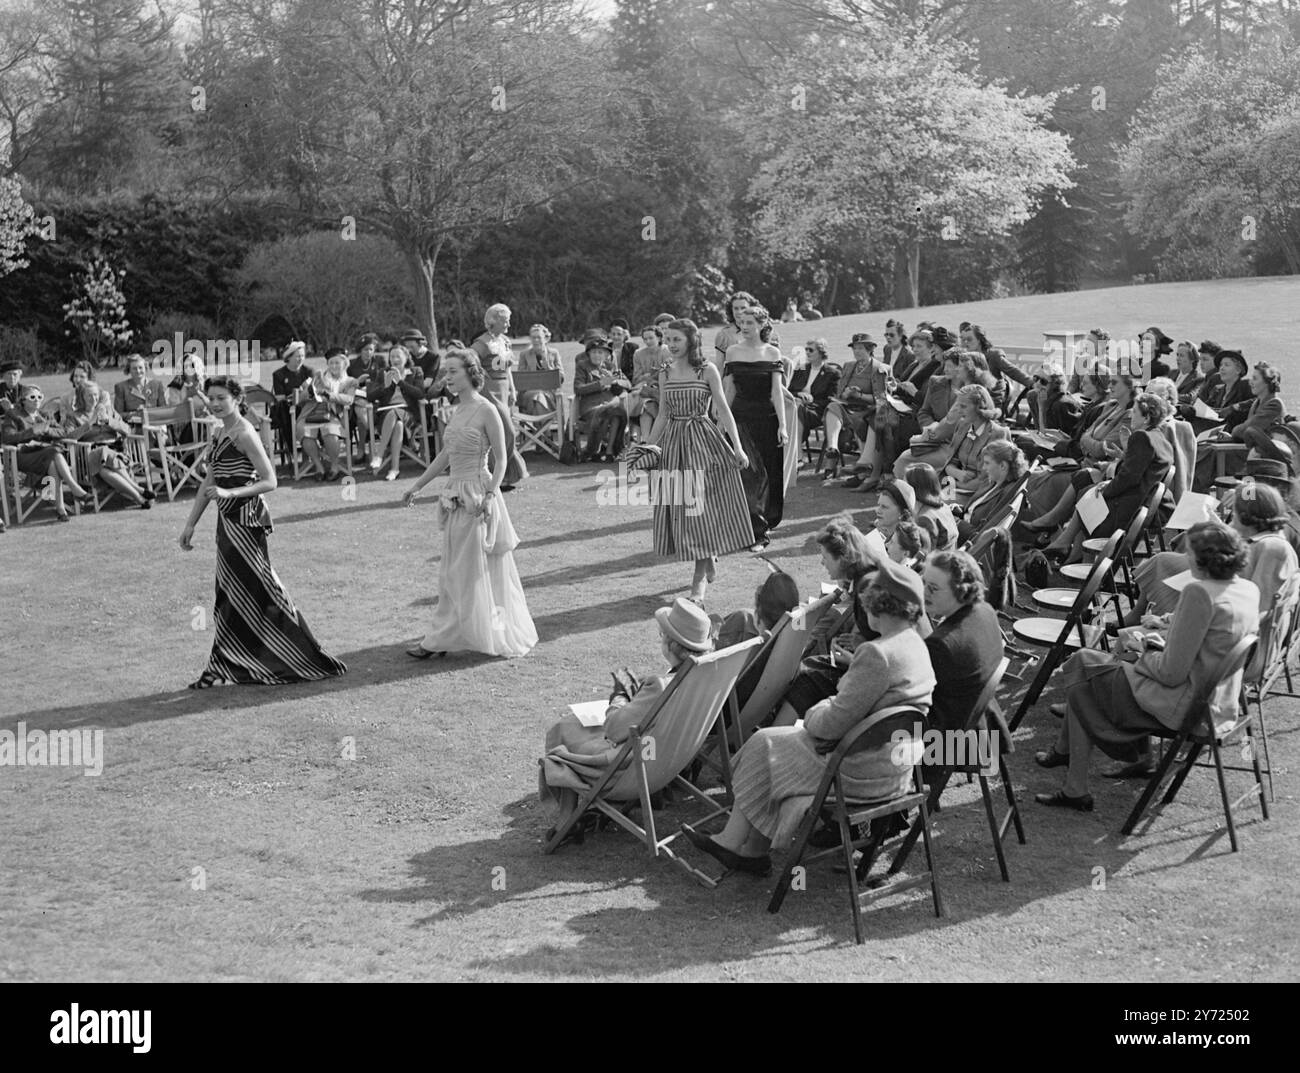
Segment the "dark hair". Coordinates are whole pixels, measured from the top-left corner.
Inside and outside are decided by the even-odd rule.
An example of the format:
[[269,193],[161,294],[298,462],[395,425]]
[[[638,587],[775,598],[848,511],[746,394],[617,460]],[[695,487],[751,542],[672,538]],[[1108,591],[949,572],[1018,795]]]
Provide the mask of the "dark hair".
[[1133,406],[1147,419],[1148,427],[1153,429],[1167,417],[1170,411],[1169,405],[1165,399],[1159,395],[1149,392],[1144,392],[1137,397]]
[[1119,373],[1113,376],[1111,382],[1111,387],[1116,382],[1123,383],[1127,388],[1131,396],[1133,395],[1135,384],[1134,378],[1131,374]]
[[674,667],[681,666],[690,657],[698,657],[714,650],[715,644],[714,638],[708,638],[706,642],[707,646],[704,650],[690,649],[663,632],[661,627],[661,639],[672,657]]
[[205,379],[204,390],[205,394],[215,388],[223,389],[237,402],[243,399],[244,389],[240,379],[233,377],[213,377]]
[[916,493],[918,504],[933,507],[943,506],[942,487],[937,471],[927,463],[915,463],[908,466],[905,472],[905,479]]
[[1190,362],[1194,370],[1199,360],[1199,355],[1196,345],[1190,340],[1183,339],[1177,342],[1174,348],[1174,355],[1176,360],[1180,350],[1185,347],[1190,351]]
[[931,540],[928,530],[909,520],[903,520],[897,525],[891,538],[897,538],[907,556],[911,557],[920,554],[924,555],[931,550]]
[[1191,527],[1187,532],[1187,545],[1193,561],[1200,570],[1214,580],[1229,580],[1241,572],[1247,559],[1245,544],[1236,532],[1219,522],[1202,522]]
[[484,371],[478,353],[471,348],[453,348],[444,356],[444,361],[455,359],[461,361],[465,369],[466,374],[475,390],[481,389],[486,379],[486,375]]
[[73,365],[69,375],[69,382],[74,381],[75,373],[79,370],[85,373],[87,380],[93,382],[96,380],[96,374],[93,366],[89,361],[83,360],[77,362]]
[[903,620],[913,625],[919,622],[924,606],[915,600],[906,600],[874,585],[870,585],[860,594],[860,600],[865,611],[876,616],[886,616]]
[[1166,354],[1171,352],[1173,340],[1158,327],[1152,326],[1145,330],[1144,334],[1150,333],[1155,336],[1153,352],[1153,358]]
[[[347,357],[347,353],[345,349],[341,347],[336,346],[328,348],[325,352],[324,357],[327,362],[334,357],[338,356]],[[378,349],[378,341],[376,338],[376,346]]]
[[700,331],[694,321],[687,318],[678,318],[667,324],[665,328],[681,332],[687,336],[687,353],[688,363],[694,368],[702,368],[706,361],[702,349]]
[[1105,396],[1109,391],[1112,377],[1110,371],[1099,366],[1086,376],[1097,389],[1099,396]]
[[957,550],[938,551],[927,560],[927,565],[943,571],[947,573],[953,593],[959,602],[964,605],[971,605],[981,601],[985,594],[985,584],[982,570],[976,560],[965,551]]
[[783,571],[777,571],[764,579],[755,592],[755,613],[760,625],[769,629],[774,626],[781,616],[799,605],[799,592],[797,584],[791,576]]
[[623,318],[612,318],[609,325],[611,330],[615,327],[620,327],[624,330],[630,332],[630,327],[628,321]]
[[981,455],[991,457],[994,461],[1006,463],[1008,471],[1007,481],[1017,481],[1028,469],[1029,463],[1022,449],[1010,440],[994,440],[987,444]]
[[908,334],[902,322],[893,318],[887,320],[885,327],[886,329],[895,328],[904,342],[908,340]]
[[729,296],[726,301],[724,310],[727,321],[734,327],[739,328],[733,313],[733,306],[736,300],[741,299],[752,305],[758,304],[756,298],[748,292],[738,291]]
[[831,518],[823,529],[814,536],[815,541],[831,555],[845,563],[848,581],[856,582],[877,565],[863,534],[854,523],[851,515],[845,512]]
[[985,354],[991,349],[991,344],[986,334],[980,325],[971,323],[968,327],[975,337],[980,351]]
[[643,337],[647,333],[653,333],[662,344],[662,331],[657,325],[649,324],[642,328],[640,333]]
[[1275,394],[1280,390],[1281,382],[1281,376],[1279,371],[1267,362],[1261,362],[1254,366],[1255,370],[1259,373],[1264,380],[1271,394]]
[[1201,353],[1207,353],[1214,356],[1220,353],[1223,348],[1218,344],[1211,340],[1205,340],[1200,343],[1197,349]]
[[1089,330],[1088,336],[1103,342],[1111,340],[1110,334],[1105,328],[1094,328]]
[[1288,516],[1284,500],[1280,492],[1271,486],[1260,483],[1244,482],[1237,488],[1233,498],[1233,511],[1239,520],[1257,531],[1274,532],[1280,531],[1287,522]]

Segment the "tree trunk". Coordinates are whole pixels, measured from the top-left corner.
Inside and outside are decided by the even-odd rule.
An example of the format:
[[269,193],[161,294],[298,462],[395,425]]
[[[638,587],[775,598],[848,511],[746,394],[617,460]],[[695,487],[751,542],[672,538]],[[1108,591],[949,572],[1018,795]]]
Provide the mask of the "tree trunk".
[[438,333],[434,305],[433,284],[434,272],[441,244],[435,246],[430,254],[426,255],[417,249],[407,250],[406,256],[412,279],[416,307],[417,325],[426,336],[428,348],[435,351],[439,349]]
[[896,245],[894,261],[894,308],[914,308],[919,305],[919,268],[920,246],[919,237],[913,237]]

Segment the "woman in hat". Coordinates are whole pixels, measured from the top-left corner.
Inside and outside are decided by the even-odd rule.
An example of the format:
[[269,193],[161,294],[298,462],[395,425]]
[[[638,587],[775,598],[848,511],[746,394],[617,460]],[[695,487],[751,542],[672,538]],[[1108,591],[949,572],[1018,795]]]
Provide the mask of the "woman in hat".
[[[694,563],[691,598],[702,602],[709,583],[715,579],[717,557],[749,546],[754,535],[739,471],[749,463],[717,369],[701,352],[700,332],[692,320],[673,320],[663,330],[665,345],[673,361],[659,372],[660,409],[647,442],[659,448],[659,495],[655,497],[653,525],[655,555]],[[695,504],[680,502],[686,497],[666,494],[665,479],[683,489],[687,476],[696,487]],[[716,423],[709,418],[710,407],[717,416]]]
[[[1034,756],[1040,767],[1069,767],[1063,789],[1034,796],[1037,803],[1081,811],[1093,810],[1093,798],[1087,791],[1089,762],[1094,745],[1116,760],[1133,761],[1152,731],[1176,729],[1182,725],[1191,702],[1236,643],[1259,629],[1259,591],[1255,584],[1240,575],[1246,561],[1246,548],[1237,533],[1216,521],[1195,524],[1187,533],[1192,579],[1180,596],[1163,649],[1146,652],[1136,663],[1119,662],[1113,654],[1090,649],[1079,650],[1064,665],[1058,678],[1066,691],[1066,702],[1051,709],[1064,720],[1055,746]],[[1236,713],[1241,671],[1216,685],[1210,703],[1211,712]]]
[[913,521],[916,507],[916,494],[913,488],[905,482],[891,478],[880,486],[878,500],[875,511],[874,527],[880,534],[883,540],[887,544],[899,523],[905,521]]
[[[801,726],[778,726],[757,730],[733,760],[734,804],[723,832],[711,837],[683,824],[687,839],[731,870],[765,876],[771,868],[770,851],[783,845],[801,818],[802,806],[817,789],[825,773],[827,757],[846,734],[883,709],[907,704],[927,713],[936,683],[926,645],[915,629],[925,605],[921,578],[912,570],[886,560],[861,598],[869,623],[878,636],[857,648],[834,696],[811,707]],[[895,741],[845,757],[840,768],[845,792],[855,798],[884,799],[906,792],[912,781],[912,763],[899,764]]]
[[[1257,437],[1267,438],[1269,429],[1285,420],[1285,410],[1279,395],[1281,380],[1280,373],[1270,364],[1261,362],[1249,373],[1248,384],[1253,400],[1243,415],[1239,406],[1234,406],[1229,412],[1223,429],[1211,434],[1207,442],[1198,449],[1196,468],[1196,490],[1205,491],[1213,481],[1215,460],[1214,444],[1238,443],[1254,446]],[[1225,368],[1235,368],[1237,361],[1225,359]]]
[[[498,407],[479,393],[487,378],[474,350],[450,350],[444,361],[449,387],[458,400],[444,434],[443,448],[402,499],[411,507],[420,491],[447,469],[450,473],[439,481],[439,522],[444,534],[439,572],[439,592],[432,623],[422,643],[406,652],[419,660],[453,651],[473,651],[495,656],[524,656],[539,640],[526,601],[513,555],[519,540],[499,491],[507,470],[504,431]],[[486,459],[490,448],[493,470],[487,470]]]
[[[687,668],[689,659],[713,651],[712,622],[699,606],[679,597],[671,605],[655,611],[661,651],[669,673],[640,681],[627,672],[622,682],[617,675],[602,726],[584,726],[572,713],[564,716],[546,732],[544,757],[540,760],[539,789],[542,802],[557,804],[559,811],[555,827],[561,826],[577,806],[579,796],[606,773],[634,727],[642,723],[677,674]],[[546,835],[553,838],[554,827]]]
[[1173,340],[1158,327],[1152,326],[1145,330],[1142,335],[1143,356],[1147,380],[1156,377],[1171,377],[1175,374],[1168,357],[1173,353]]
[[937,551],[956,547],[958,542],[958,525],[951,507],[943,500],[941,484],[937,472],[928,463],[915,463],[907,467],[905,478],[916,494],[916,520],[929,533],[933,549]]
[[1249,368],[1246,359],[1238,350],[1220,350],[1214,357],[1216,373],[1207,378],[1197,396],[1216,412],[1215,417],[1197,417],[1193,414],[1189,419],[1197,435],[1222,424],[1235,424],[1244,417],[1254,400],[1248,379]]
[[587,429],[587,445],[582,458],[587,461],[615,461],[620,449],[627,420],[627,411],[623,397],[631,385],[622,375],[613,358],[613,345],[609,338],[599,331],[592,331],[585,338],[584,350],[575,363],[575,399],[577,407],[576,427]]
[[18,408],[23,389],[21,382],[23,374],[23,368],[20,362],[10,361],[0,364],[0,417]]
[[727,403],[734,415],[748,463],[742,475],[752,526],[751,550],[760,550],[770,543],[769,531],[779,525],[783,516],[786,479],[785,451],[798,440],[796,430],[789,429],[780,349],[762,340],[763,329],[769,325],[768,314],[757,304],[748,306],[737,318],[742,339],[728,348],[724,371],[724,385]]
[[237,378],[212,378],[205,383],[205,394],[213,415],[221,421],[211,440],[210,464],[178,543],[184,551],[192,551],[195,527],[210,503],[215,503],[218,512],[215,623],[215,635],[207,666],[189,689],[205,689],[224,683],[269,685],[318,680],[345,674],[346,666],[323,651],[270,564],[267,539],[272,530],[271,518],[263,497],[277,488],[276,472],[257,433],[238,411],[244,388]]

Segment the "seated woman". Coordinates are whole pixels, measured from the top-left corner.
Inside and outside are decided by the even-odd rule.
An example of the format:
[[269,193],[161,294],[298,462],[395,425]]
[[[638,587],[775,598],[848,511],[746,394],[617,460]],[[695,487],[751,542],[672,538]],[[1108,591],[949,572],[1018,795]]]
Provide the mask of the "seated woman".
[[957,517],[958,538],[960,543],[967,543],[1005,510],[1019,490],[1022,478],[1028,468],[1028,462],[1020,448],[1010,441],[996,440],[986,446],[980,458],[984,481],[965,505],[954,506],[953,512]]
[[900,522],[915,520],[916,494],[910,484],[891,478],[880,486],[878,500],[875,512],[874,527],[879,532],[886,545]]
[[386,356],[388,366],[382,375],[372,375],[366,397],[373,407],[374,419],[382,431],[370,467],[376,476],[388,457],[388,470],[384,480],[392,481],[398,478],[403,443],[419,429],[420,412],[425,396],[422,377],[412,361],[410,353],[403,345],[391,347]]
[[941,730],[963,728],[984,686],[998,666],[1004,652],[1004,640],[996,612],[986,600],[983,572],[974,559],[963,551],[938,552],[927,560],[923,574],[926,613],[935,625],[926,642],[937,682],[929,715],[930,725]]
[[1183,407],[1192,408],[1198,391],[1204,383],[1206,374],[1202,370],[1196,345],[1188,339],[1176,344],[1175,355],[1177,368],[1176,377],[1176,391],[1178,398],[1179,416],[1186,419],[1186,415],[1181,411]]
[[[1144,392],[1135,402],[1131,417],[1132,429],[1125,452],[1116,467],[1113,478],[1101,483],[1101,493],[1109,512],[1094,531],[1099,536],[1108,536],[1118,529],[1126,528],[1139,508],[1146,503],[1157,483],[1166,481],[1173,459],[1173,451],[1158,427],[1168,413],[1164,399]],[[1083,542],[1090,534],[1076,510],[1065,528],[1045,549],[1045,555],[1068,563],[1081,562],[1083,558]],[[1167,488],[1160,508],[1163,520],[1167,520],[1173,509],[1172,499]],[[1087,488],[1078,482],[1075,486],[1080,495]],[[1092,479],[1079,476],[1078,480],[1087,480],[1090,488]]]
[[907,467],[904,480],[914,489],[917,504],[916,521],[929,535],[932,548],[937,551],[957,547],[959,528],[951,506],[944,501],[938,474],[931,465],[924,463],[916,463]]
[[[1281,423],[1285,417],[1285,409],[1279,396],[1281,375],[1271,364],[1260,362],[1250,372],[1248,381],[1253,400],[1244,416],[1235,421],[1229,419],[1222,430],[1211,433],[1207,442],[1200,445],[1197,455],[1195,489],[1201,492],[1208,490],[1215,476],[1215,444],[1237,443],[1255,447],[1254,436],[1267,437],[1268,430],[1275,424]],[[1228,368],[1236,363],[1228,362]]]
[[[802,726],[778,726],[757,730],[733,760],[734,804],[724,830],[714,838],[683,825],[682,831],[692,843],[730,869],[763,876],[771,870],[770,851],[779,828],[789,830],[790,816],[781,824],[783,803],[814,794],[825,773],[826,759],[843,736],[883,708],[912,704],[925,713],[930,706],[935,680],[926,646],[914,628],[921,616],[924,599],[921,579],[915,572],[891,562],[883,563],[860,601],[877,639],[862,644],[855,652],[834,696],[811,708]],[[888,744],[844,758],[840,768],[845,791],[854,798],[886,799],[906,792],[912,783],[912,764],[897,765],[891,755],[893,746]]]
[[[1241,574],[1260,589],[1260,614],[1266,613],[1272,606],[1276,595],[1299,567],[1296,553],[1284,534],[1289,516],[1283,497],[1275,488],[1248,479],[1230,493],[1226,503],[1225,521],[1241,536],[1246,546],[1246,562]],[[1160,552],[1138,564],[1134,577],[1140,591],[1139,601],[1125,619],[1125,625],[1159,630],[1167,627],[1181,594],[1163,583],[1190,568],[1190,556],[1181,552]]]
[[0,426],[0,444],[17,447],[17,469],[33,479],[41,497],[54,504],[59,522],[70,521],[62,489],[67,487],[79,502],[91,499],[92,493],[77,483],[58,445],[64,436],[59,425],[40,409],[45,396],[35,383],[22,385],[18,406],[5,414]]
[[1221,425],[1233,426],[1243,419],[1253,403],[1251,388],[1248,380],[1249,366],[1241,351],[1221,349],[1214,355],[1215,372],[1206,378],[1197,396],[1215,412],[1213,416],[1201,417],[1190,414],[1187,418],[1198,435]]
[[[685,668],[688,659],[714,650],[710,620],[700,608],[684,598],[677,598],[672,605],[655,611],[660,649],[669,670],[668,675],[648,678],[630,693],[619,683],[611,695],[603,726],[585,727],[570,713],[550,728],[545,739],[545,754],[540,762],[539,789],[542,801],[558,804],[557,828],[577,807],[579,796],[606,773],[633,727],[642,723],[677,673]],[[546,837],[553,837],[554,827]]]
[[599,332],[588,334],[583,352],[575,361],[575,380],[576,426],[587,433],[587,446],[582,458],[588,461],[613,461],[621,445],[627,414],[623,396],[631,385],[621,374],[613,360],[610,340]]
[[1155,378],[1148,382],[1145,389],[1148,393],[1157,395],[1166,402],[1168,413],[1158,427],[1170,444],[1174,457],[1168,480],[1169,491],[1175,503],[1179,502],[1185,492],[1191,489],[1197,450],[1196,435],[1190,424],[1177,416],[1178,399],[1176,386],[1170,378]]
[[789,390],[797,401],[800,426],[805,431],[823,427],[825,412],[831,401],[838,392],[841,372],[840,368],[829,360],[828,345],[825,339],[818,338],[807,342],[804,349],[805,360],[793,371],[789,384]]
[[785,613],[793,611],[800,603],[798,587],[793,578],[783,571],[775,570],[755,590],[753,610],[737,610],[716,622],[716,647],[720,649],[730,647],[755,637],[766,637]]
[[[974,491],[980,483],[980,459],[985,447],[992,441],[1009,439],[1008,429],[995,421],[998,412],[988,391],[982,385],[970,384],[958,391],[957,402],[959,421],[948,449],[942,456],[942,473],[951,478],[957,491]],[[937,460],[934,464],[937,470],[940,464]]]
[[1063,368],[1059,365],[1051,362],[1044,364],[1034,376],[1034,389],[1031,393],[1030,400],[1040,432],[1055,431],[1072,434],[1082,413],[1083,403],[1079,396],[1065,392],[1066,378]]
[[[1065,718],[1055,746],[1034,757],[1041,767],[1069,766],[1064,789],[1034,797],[1041,804],[1092,812],[1094,799],[1087,791],[1088,764],[1094,744],[1115,760],[1134,761],[1143,743],[1152,730],[1180,728],[1190,703],[1232,648],[1259,628],[1259,591],[1253,582],[1239,576],[1247,558],[1239,534],[1217,522],[1201,522],[1187,532],[1193,579],[1184,589],[1176,607],[1164,650],[1147,652],[1134,663],[1123,662],[1108,653],[1090,649],[1078,650],[1063,666],[1060,679],[1067,694],[1064,709],[1052,708]],[[1211,709],[1235,713],[1241,682],[1241,672],[1217,685],[1211,699]]]
[[[557,349],[548,345],[552,334],[546,325],[539,323],[531,326],[529,333],[530,345],[519,354],[517,372],[528,373],[560,370],[563,384],[563,373],[561,357]],[[555,412],[558,402],[554,392],[529,388],[521,394],[519,400],[519,411],[526,415],[538,416]]]
[[647,441],[658,413],[658,379],[660,370],[671,361],[671,356],[663,344],[663,334],[660,328],[653,324],[645,327],[641,332],[643,345],[636,350],[632,359],[632,385],[628,399],[628,418],[638,418],[641,441]]
[[931,544],[928,532],[913,521],[900,521],[886,543],[886,553],[890,560],[901,565],[909,565],[918,570],[931,550]]
[[192,424],[193,419],[209,413],[206,398],[203,392],[206,374],[203,359],[197,355],[186,353],[182,359],[182,371],[166,385],[166,396],[168,404],[175,407],[171,423],[172,435],[178,443],[194,443],[195,434]]
[[[302,443],[305,452],[317,468],[319,481],[334,481],[342,479],[341,452],[344,448],[343,414],[350,410],[355,400],[358,382],[346,374],[347,360],[342,348],[334,348],[328,356],[326,370],[317,373],[313,380],[313,388],[317,402],[315,409],[300,418],[300,426],[304,429]],[[321,442],[327,455],[322,463]]]
[[122,452],[125,436],[130,435],[130,428],[114,409],[109,392],[101,388],[95,380],[95,371],[89,362],[83,361],[75,364],[70,377],[74,389],[63,401],[61,430],[66,437],[94,445],[83,456],[87,465],[87,472],[81,475],[91,481],[98,479],[135,505],[146,510],[151,508],[157,495],[151,490],[144,488],[130,477],[128,460]]
[[[1080,375],[1080,391],[1084,401],[1084,407],[1072,436],[1054,452],[1055,456],[1094,464],[1111,459],[1110,447],[1115,446],[1121,437],[1126,441],[1129,430],[1125,421],[1112,425],[1103,437],[1094,437],[1093,432],[1105,432],[1098,424],[1099,420],[1112,413],[1113,401],[1109,396],[1112,378],[1104,368]],[[1071,478],[1078,465],[1072,465],[1058,469],[1045,469],[1032,474],[1026,486],[1027,514],[1037,520],[1050,513],[1071,490]],[[1062,523],[1068,516],[1067,512],[1050,528]],[[1120,447],[1114,455],[1123,454]],[[1085,447],[1085,435],[1089,441]],[[1127,416],[1127,407],[1122,413]]]

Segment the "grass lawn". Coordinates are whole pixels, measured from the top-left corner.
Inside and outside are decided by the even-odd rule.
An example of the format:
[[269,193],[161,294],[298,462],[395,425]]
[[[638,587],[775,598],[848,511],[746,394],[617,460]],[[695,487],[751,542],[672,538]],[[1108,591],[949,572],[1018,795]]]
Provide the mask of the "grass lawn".
[[[212,610],[212,513],[187,556],[174,544],[190,501],[14,528],[0,539],[0,644],[5,670],[0,729],[104,727],[105,768],[97,779],[57,768],[1,767],[0,979],[406,980],[427,979],[645,979],[1240,980],[1294,978],[1300,961],[1293,876],[1300,843],[1293,772],[1300,757],[1300,705],[1283,699],[1269,706],[1277,800],[1268,824],[1245,804],[1237,811],[1243,853],[1229,853],[1212,772],[1196,771],[1177,802],[1131,839],[1117,835],[1137,788],[1095,780],[1096,813],[1062,815],[1030,800],[1062,780],[1031,761],[1057,730],[1044,700],[1021,729],[1011,764],[1029,844],[1008,849],[1012,883],[1000,882],[975,786],[954,786],[936,820],[938,868],[949,916],[936,921],[922,892],[889,899],[868,913],[868,944],[855,947],[842,878],[817,865],[778,917],[766,914],[767,884],[735,875],[710,892],[615,830],[543,857],[539,843],[549,819],[536,797],[536,763],[545,729],[572,702],[604,695],[614,667],[656,671],[661,661],[651,612],[688,588],[691,568],[652,557],[648,507],[596,507],[597,466],[564,467],[529,456],[535,475],[506,500],[523,542],[516,557],[542,643],[521,661],[462,656],[416,664],[401,649],[422,633],[434,598],[440,543],[427,502],[408,512],[398,502],[415,469],[394,485],[362,478],[350,503],[336,485],[286,483],[273,496],[272,561],[324,646],[349,664],[347,676],[326,684],[187,692],[212,642],[194,609]],[[1300,281],[1248,280],[1204,285],[1152,286],[929,310],[948,324],[970,316],[1006,342],[1031,342],[1042,327],[1159,324],[1172,334],[1239,344],[1250,358],[1279,351],[1300,306]],[[769,551],[812,593],[821,570],[806,540],[830,514],[865,500],[803,476]],[[748,604],[765,569],[742,553],[723,560],[708,606],[722,612]],[[816,328],[838,347],[863,328],[877,334],[886,314],[828,320]],[[344,759],[344,737],[355,739],[355,760]]]

